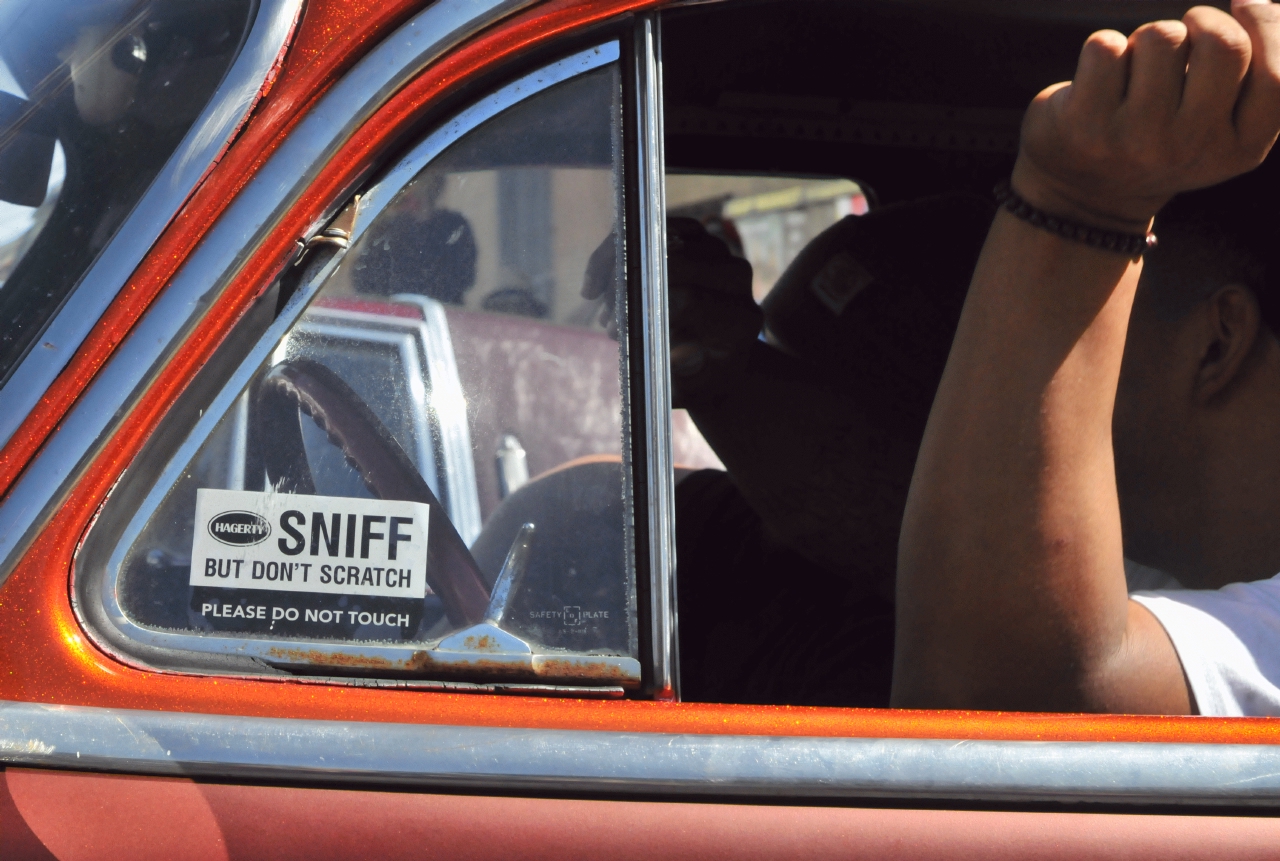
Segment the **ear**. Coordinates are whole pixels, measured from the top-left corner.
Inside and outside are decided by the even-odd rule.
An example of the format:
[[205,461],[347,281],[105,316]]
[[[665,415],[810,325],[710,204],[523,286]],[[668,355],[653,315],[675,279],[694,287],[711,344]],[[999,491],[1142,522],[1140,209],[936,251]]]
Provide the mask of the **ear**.
[[1229,284],[1216,291],[1203,306],[1206,339],[1196,378],[1196,396],[1202,402],[1209,401],[1230,387],[1239,376],[1262,333],[1261,315],[1256,298],[1248,289],[1236,284]]

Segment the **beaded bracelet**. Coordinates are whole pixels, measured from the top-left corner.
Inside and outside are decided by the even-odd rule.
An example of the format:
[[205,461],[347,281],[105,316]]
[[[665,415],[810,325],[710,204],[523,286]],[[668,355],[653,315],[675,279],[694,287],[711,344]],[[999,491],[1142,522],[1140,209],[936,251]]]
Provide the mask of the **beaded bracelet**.
[[1141,234],[1107,230],[1064,219],[1050,214],[1033,206],[1014,191],[1007,180],[1002,180],[993,191],[996,201],[1010,213],[1036,227],[1053,233],[1067,239],[1079,242],[1098,249],[1120,253],[1135,259],[1157,244],[1157,236],[1152,232]]

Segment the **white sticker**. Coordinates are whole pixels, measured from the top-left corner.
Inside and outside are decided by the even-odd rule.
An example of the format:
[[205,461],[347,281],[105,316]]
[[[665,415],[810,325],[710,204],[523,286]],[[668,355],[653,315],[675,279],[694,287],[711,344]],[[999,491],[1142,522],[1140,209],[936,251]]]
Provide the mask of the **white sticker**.
[[427,536],[429,505],[421,503],[263,492],[198,489],[190,584],[196,586],[422,599],[426,594]]

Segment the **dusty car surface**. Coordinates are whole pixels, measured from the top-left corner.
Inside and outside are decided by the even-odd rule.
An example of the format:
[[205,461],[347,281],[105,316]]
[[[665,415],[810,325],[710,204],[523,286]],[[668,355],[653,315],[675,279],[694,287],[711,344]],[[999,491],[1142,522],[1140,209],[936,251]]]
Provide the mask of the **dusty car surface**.
[[[1181,14],[1190,4],[1145,0],[791,0],[664,3],[647,0],[153,0],[144,3],[0,0],[0,764],[0,855],[6,858],[723,857],[1270,857],[1280,830],[1280,735],[1272,719],[890,710],[894,549],[911,466],[991,208],[990,188],[1011,169],[1024,106],[1045,85],[1069,78],[1086,34]],[[681,287],[679,253],[737,259],[743,295],[693,294]],[[848,398],[834,446],[805,442],[826,416],[812,406]]]

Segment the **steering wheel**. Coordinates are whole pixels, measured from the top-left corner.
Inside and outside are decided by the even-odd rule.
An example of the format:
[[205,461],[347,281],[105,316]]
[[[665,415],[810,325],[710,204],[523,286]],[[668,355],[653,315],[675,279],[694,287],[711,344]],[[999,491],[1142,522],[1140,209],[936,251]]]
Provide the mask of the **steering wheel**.
[[299,411],[309,415],[339,449],[377,499],[421,502],[429,505],[427,583],[440,598],[449,621],[459,627],[482,621],[489,602],[489,590],[478,566],[440,502],[395,438],[359,395],[329,368],[311,359],[291,359],[271,367],[255,386],[252,399],[265,470],[271,485],[287,492],[314,494],[315,487],[302,440]]

